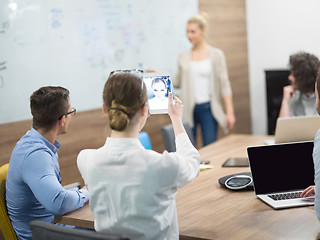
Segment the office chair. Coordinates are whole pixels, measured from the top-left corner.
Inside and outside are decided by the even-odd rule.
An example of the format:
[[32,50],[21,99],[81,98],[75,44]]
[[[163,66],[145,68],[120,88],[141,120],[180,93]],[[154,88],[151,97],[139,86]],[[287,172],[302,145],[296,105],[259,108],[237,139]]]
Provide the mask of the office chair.
[[152,148],[149,136],[147,132],[140,132],[138,138],[143,146],[144,146],[145,149],[149,149],[152,150]]
[[6,183],[7,175],[9,165],[8,163],[0,167],[0,228],[5,239],[12,240],[17,240],[17,237],[13,228],[7,212],[5,196]]
[[[161,132],[162,134],[165,147],[165,149],[169,152],[174,152],[176,151],[175,140],[175,136],[172,124],[169,124],[161,128]],[[194,146],[196,146],[192,130],[187,122],[183,122],[184,127],[190,140]]]
[[119,235],[99,232],[81,229],[74,228],[70,228],[51,223],[35,220],[29,223],[30,228],[32,233],[33,240],[62,240],[130,240],[126,238]]

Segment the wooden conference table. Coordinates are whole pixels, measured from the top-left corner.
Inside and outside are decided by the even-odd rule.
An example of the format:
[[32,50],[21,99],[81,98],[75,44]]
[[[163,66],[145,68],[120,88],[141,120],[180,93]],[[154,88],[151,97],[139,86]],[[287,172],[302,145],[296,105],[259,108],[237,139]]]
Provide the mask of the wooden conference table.
[[[214,168],[201,171],[199,176],[191,183],[178,191],[176,198],[179,224],[179,228],[181,239],[206,239],[231,240],[235,239],[240,240],[269,240],[288,239],[314,240],[320,231],[320,224],[315,215],[312,207],[304,207],[279,210],[275,210],[256,198],[253,191],[248,191],[236,192],[221,187],[218,182],[219,178],[233,173],[250,172],[249,167],[233,168],[225,168],[221,167],[222,163],[229,157],[247,157],[246,146],[262,145],[266,139],[270,139],[270,136],[234,135],[230,135],[214,143],[199,150],[202,160],[209,160]],[[90,228],[93,228],[94,217],[87,203],[82,208],[61,217],[55,217],[56,222]]]

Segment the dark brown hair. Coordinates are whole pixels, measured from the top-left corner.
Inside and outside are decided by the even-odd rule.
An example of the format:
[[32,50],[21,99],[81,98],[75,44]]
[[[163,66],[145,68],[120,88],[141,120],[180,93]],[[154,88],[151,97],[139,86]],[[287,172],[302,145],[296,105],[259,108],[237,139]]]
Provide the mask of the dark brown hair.
[[33,117],[33,128],[38,129],[42,129],[46,132],[50,130],[56,123],[60,117],[68,112],[69,104],[69,91],[63,87],[59,87],[47,86],[48,87],[43,87],[39,89],[32,94],[30,98],[30,103],[31,113]]
[[103,100],[109,114],[109,122],[111,129],[118,131],[124,131],[128,127],[129,123],[132,118],[139,110],[142,106],[147,100],[147,95],[146,88],[143,82],[141,77],[137,75],[132,73],[127,73],[121,72],[113,74],[109,77],[104,87],[103,96]]
[[319,59],[314,55],[307,53],[303,52],[299,52],[290,56],[290,69],[295,79],[295,84],[297,87],[297,89],[304,93],[314,92],[315,82],[315,80],[317,76],[318,69],[320,65]]

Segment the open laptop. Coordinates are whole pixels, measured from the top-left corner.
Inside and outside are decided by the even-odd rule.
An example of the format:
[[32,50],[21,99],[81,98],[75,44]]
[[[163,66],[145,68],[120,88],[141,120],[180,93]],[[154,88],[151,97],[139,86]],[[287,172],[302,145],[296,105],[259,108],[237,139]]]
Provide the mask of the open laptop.
[[288,117],[278,118],[276,125],[274,142],[273,140],[266,141],[266,144],[273,144],[291,142],[305,141],[309,141],[313,140],[317,132],[320,127],[320,116],[299,116],[295,117]]
[[251,170],[254,188],[256,196],[264,202],[276,209],[302,206],[313,205],[314,203],[314,197],[306,198],[301,198],[300,194],[303,190],[311,185],[314,185],[314,168],[312,155],[313,147],[313,141],[306,141],[304,142],[300,142],[280,144],[249,147],[247,149],[248,157]]

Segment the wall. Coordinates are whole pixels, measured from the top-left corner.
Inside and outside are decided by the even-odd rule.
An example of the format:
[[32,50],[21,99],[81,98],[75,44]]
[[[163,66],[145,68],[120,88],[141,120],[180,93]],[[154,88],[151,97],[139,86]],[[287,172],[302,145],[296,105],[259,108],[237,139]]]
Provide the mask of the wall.
[[[237,123],[232,133],[244,133],[251,134],[250,105],[248,71],[247,39],[246,16],[246,11],[245,0],[230,0],[226,1],[222,0],[199,0],[199,7],[200,11],[208,12],[209,18],[209,28],[208,43],[223,50],[225,54],[228,68],[229,78],[232,86],[233,94],[233,100]],[[220,136],[222,135],[220,130]]]
[[253,134],[267,134],[267,117],[266,100],[265,79],[264,70],[271,69],[286,69],[288,65],[289,56],[301,50],[312,53],[320,58],[320,34],[318,24],[320,21],[319,8],[320,10],[320,1],[316,0],[258,0],[246,0],[247,14],[248,44],[249,67],[250,85],[251,113],[252,130]]
[[28,99],[33,91],[44,85],[60,85],[70,89],[72,104],[80,111],[101,107],[101,90],[111,70],[141,68],[151,67],[174,75],[178,53],[190,45],[185,35],[185,27],[187,19],[198,12],[198,0],[181,0],[177,1],[165,0],[159,1],[141,0],[133,2],[129,0],[116,1],[112,0],[93,0],[89,2],[85,0],[57,0],[53,1],[33,0],[20,1],[2,0],[0,4],[0,102],[5,104],[0,104],[0,123],[5,123],[23,120],[31,118]]

